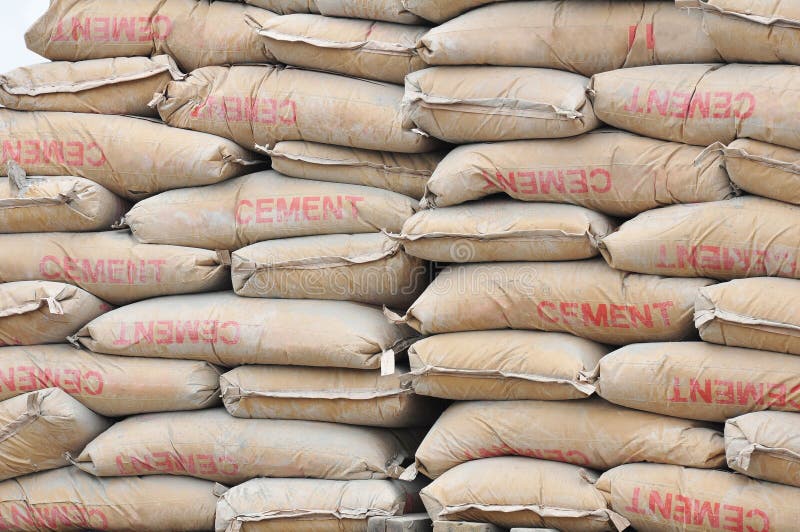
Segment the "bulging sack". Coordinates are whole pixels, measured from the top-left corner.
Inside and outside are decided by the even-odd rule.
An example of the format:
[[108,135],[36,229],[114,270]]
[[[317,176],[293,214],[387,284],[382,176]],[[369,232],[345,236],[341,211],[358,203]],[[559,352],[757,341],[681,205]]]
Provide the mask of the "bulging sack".
[[693,164],[703,150],[698,147],[646,138],[620,131],[603,129],[573,138],[564,139],[515,141],[459,146],[449,153],[436,168],[427,184],[425,196],[421,203],[423,207],[446,207],[494,194],[504,194],[521,201],[567,203],[578,205],[613,216],[630,217],[646,210],[676,203],[692,203],[727,199],[734,193],[717,152]]
[[367,2],[360,0],[243,0],[248,4],[266,9],[280,14],[309,13],[321,14],[330,17],[354,18],[410,24],[426,23],[423,19],[406,10],[406,0],[374,0]]
[[594,387],[584,381],[581,374],[595,368],[610,348],[564,333],[508,330],[504,331],[476,331],[433,335],[415,343],[407,350],[412,372],[414,390],[417,394],[456,400],[502,400],[525,399],[552,400],[581,399],[594,393]]
[[435,23],[442,23],[464,12],[482,5],[498,1],[500,0],[401,0],[404,8],[417,15],[425,19]]
[[195,359],[229,367],[250,364],[296,365],[361,369],[376,369],[381,367],[381,356],[392,359],[395,350],[401,351],[414,334],[410,329],[389,323],[378,308],[346,301],[288,300],[241,298],[230,292],[158,298],[144,301],[112,311],[91,322],[78,333],[77,341],[94,352],[131,356]]
[[237,250],[232,256],[232,278],[235,292],[240,296],[273,298],[345,300],[406,309],[423,292],[428,282],[428,269],[425,262],[406,253],[399,243],[380,233],[344,234],[283,238],[259,243]]
[[434,67],[409,74],[406,78],[403,102],[405,120],[413,122],[423,133],[451,143],[465,143],[527,139],[572,137],[597,128],[600,124],[585,93],[589,80],[581,75],[545,69],[512,67]]
[[269,170],[230,180],[214,186],[186,188],[167,192],[137,203],[124,218],[139,242],[190,246],[211,249],[235,250],[260,241],[309,235],[376,232],[382,230],[399,231],[405,221],[415,212],[417,205],[412,199],[389,191],[362,186],[293,179]]
[[751,477],[793,486],[800,487],[800,414],[786,412],[756,412],[730,419],[725,423],[725,436],[727,463],[730,468]]

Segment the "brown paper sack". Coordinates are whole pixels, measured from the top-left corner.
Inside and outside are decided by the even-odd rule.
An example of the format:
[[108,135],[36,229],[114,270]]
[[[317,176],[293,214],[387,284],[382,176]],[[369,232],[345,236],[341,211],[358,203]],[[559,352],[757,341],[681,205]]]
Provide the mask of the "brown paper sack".
[[360,0],[243,0],[248,4],[266,9],[280,14],[309,13],[320,14],[331,17],[353,18],[409,24],[415,24],[426,23],[426,21],[407,10],[405,5],[408,0],[374,0],[367,2]]
[[727,420],[725,427],[726,454],[728,466],[734,470],[754,478],[800,487],[800,414],[786,412],[755,412]]
[[403,6],[411,12],[425,19],[435,23],[442,23],[462,13],[485,4],[495,2],[500,0],[402,0]]

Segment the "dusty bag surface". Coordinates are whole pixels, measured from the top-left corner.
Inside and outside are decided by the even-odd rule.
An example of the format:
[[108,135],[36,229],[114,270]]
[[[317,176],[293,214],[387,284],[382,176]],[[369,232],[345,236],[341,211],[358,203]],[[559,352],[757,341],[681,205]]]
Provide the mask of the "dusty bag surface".
[[130,476],[160,474],[185,475],[231,484],[237,484],[256,477],[304,477],[346,480],[397,478],[404,470],[402,466],[412,455],[402,439],[389,430],[309,421],[233,418],[222,408],[195,412],[162,413],[130,417],[118,422],[88,445],[75,460],[77,466],[98,476]]
[[500,0],[401,0],[405,8],[423,18],[432,22],[441,23],[446,21],[464,12],[482,5],[492,3]]
[[726,421],[725,436],[727,463],[730,468],[751,477],[794,486],[800,488],[800,417],[797,413],[781,412],[757,412],[743,415]]
[[72,112],[147,116],[158,117],[157,111],[147,105],[155,94],[164,90],[169,81],[184,77],[170,57],[161,55],[151,58],[141,57],[122,57],[74,62],[52,62],[18,68],[0,76],[0,104],[8,108],[25,111],[65,111]]
[[360,0],[243,0],[249,4],[282,14],[305,13],[316,13],[331,17],[354,18],[410,24],[424,23],[425,21],[406,9],[405,0],[374,0],[367,2]]
[[425,335],[452,332],[498,329],[521,329],[566,332],[592,340],[614,345],[622,345],[639,341],[679,340],[696,337],[692,319],[694,301],[699,288],[713,283],[707,279],[685,279],[629,274],[609,268],[601,259],[578,262],[518,262],[448,266],[442,271],[402,318],[391,316]]
[[775,277],[800,278],[800,207],[756,196],[747,196],[724,201],[685,205],[674,205],[643,213],[620,226],[618,231],[600,239],[600,251],[613,268],[642,273],[687,277],[706,277],[724,280],[748,277]]
[[625,463],[641,461],[677,464],[705,468],[719,467],[724,464],[724,441],[721,433],[705,423],[641,412],[613,405],[597,398],[578,401],[474,401],[453,403],[439,418],[420,445],[416,453],[416,465],[419,472],[434,479],[461,463],[477,459],[508,455],[516,455],[568,463],[603,470]]
[[31,391],[48,388],[60,388],[93,411],[105,416],[116,417],[153,412],[195,410],[219,405],[219,371],[209,363],[186,360],[165,360],[97,354],[67,345],[8,347],[0,348],[0,401]]
[[436,168],[427,184],[423,207],[446,207],[494,194],[505,194],[517,200],[539,202],[572,203],[614,216],[630,217],[643,211],[670,204],[701,202],[727,199],[733,193],[725,170],[720,166],[718,154],[714,153],[694,164],[702,148],[652,139],[620,131],[603,129],[573,138],[514,141],[459,146],[449,153]]
[[34,472],[63,467],[69,464],[63,453],[76,453],[108,427],[110,422],[85,407],[58,388],[35,391],[0,402],[0,481]]
[[625,529],[628,521],[610,510],[603,496],[593,485],[598,476],[595,472],[572,465],[519,457],[495,457],[462,464],[448,471],[421,491],[421,497],[429,514],[434,520],[487,522],[504,527],[548,527],[579,532],[602,532]]
[[434,67],[412,73],[406,77],[403,105],[405,119],[414,123],[418,129],[430,136],[452,143],[464,143],[528,139],[572,137],[597,128],[600,124],[585,93],[589,80],[577,74],[545,69],[514,67],[462,67]]
[[363,186],[294,179],[270,170],[233,179],[210,187],[195,187],[169,191],[137,203],[126,215],[125,220],[137,240],[144,243],[158,243],[206,248],[235,250],[260,241],[309,235],[376,232],[381,230],[398,231],[417,208],[415,200],[393,192]]
[[423,210],[406,220],[397,239],[410,255],[433,261],[446,262],[543,261],[558,261],[590,258],[599,254],[596,245],[597,239],[612,232],[617,222],[603,215],[578,206],[541,203],[526,203],[506,198],[491,198],[477,202],[445,208]]
[[710,153],[718,150],[723,155],[725,167],[733,183],[738,187],[753,194],[793,204],[800,205],[800,151],[750,139],[736,139],[727,146],[713,146],[709,148]]
[[287,300],[243,298],[229,292],[158,298],[113,310],[90,323],[76,335],[79,342],[92,351],[111,354],[165,358],[182,358],[202,360],[223,366],[237,366],[247,364],[267,364],[372,369],[381,368],[381,356],[394,348],[398,351],[415,334],[407,328],[390,324],[378,308],[345,301]]
[[0,144],[2,148],[0,174],[4,174],[7,161],[15,161],[30,175],[78,176],[89,179],[126,198],[139,199],[164,190],[215,183],[244,173],[259,158],[230,141],[201,133],[177,130],[156,122],[132,117],[50,112],[21,112],[0,108]]
[[158,104],[159,115],[171,126],[210,133],[231,139],[250,150],[255,146],[274,146],[278,141],[301,140],[366,149],[413,153],[434,151],[440,144],[411,131],[414,124],[401,115],[403,91],[399,86],[326,73],[267,65],[258,66],[208,67],[193,71],[184,81],[172,82]]
[[62,531],[96,530],[163,531],[171,530],[194,531],[207,531],[213,529],[215,509],[217,500],[214,483],[197,479],[163,476],[136,478],[97,478],[71,466],[5,481],[0,486],[0,523],[13,531],[40,532],[43,528]]
[[594,388],[583,381],[580,373],[593,370],[610,348],[569,334],[509,330],[505,331],[475,331],[434,335],[418,341],[409,348],[408,355],[413,377],[414,391],[419,394],[455,400],[501,400],[524,399],[552,400],[581,399],[593,394]]
[[297,299],[328,299],[353,301],[396,308],[407,308],[424,290],[428,283],[428,269],[424,261],[406,253],[399,243],[380,233],[345,234],[284,238],[254,244],[236,251],[232,256],[232,278],[235,292],[240,296]]
[[702,342],[672,342],[629,345],[611,353],[602,359],[599,366],[599,378],[595,383],[599,395],[611,402],[632,408],[685,418],[720,422],[745,413],[765,410],[800,411],[800,358],[780,353],[715,345]]

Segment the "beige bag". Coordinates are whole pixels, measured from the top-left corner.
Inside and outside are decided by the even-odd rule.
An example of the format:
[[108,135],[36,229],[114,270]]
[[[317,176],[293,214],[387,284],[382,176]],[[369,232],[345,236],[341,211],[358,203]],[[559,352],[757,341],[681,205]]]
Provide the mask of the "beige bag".
[[688,277],[707,277],[725,280],[746,277],[777,277],[800,278],[800,207],[752,195],[725,201],[686,205],[675,205],[643,213],[620,226],[620,230],[600,240],[600,250],[610,266],[617,269],[642,273]]
[[309,13],[321,14],[330,17],[354,18],[408,24],[426,24],[425,20],[415,15],[406,9],[406,0],[372,0],[368,1],[360,0],[243,0],[248,4],[266,9],[280,14]]
[[166,360],[102,355],[64,345],[8,347],[0,348],[0,401],[31,391],[50,387],[62,389],[91,410],[105,416],[116,417],[153,412],[193,410],[219,405],[219,371],[213,366],[204,362],[184,360]]
[[433,261],[446,262],[539,261],[559,261],[589,258],[597,255],[596,239],[611,233],[615,227],[615,221],[605,216],[578,206],[541,203],[526,203],[506,198],[481,201],[442,209],[426,210],[417,213],[406,221],[401,234],[396,237],[410,255]]
[[10,530],[30,532],[39,532],[44,529],[62,531],[109,530],[147,532],[186,531],[207,531],[213,528],[217,497],[214,483],[197,479],[164,476],[136,478],[97,478],[71,467],[35,474],[0,483],[0,523]]
[[573,532],[602,532],[625,529],[628,521],[609,509],[604,497],[593,485],[597,477],[597,473],[572,465],[519,457],[496,457],[462,464],[449,471],[421,491],[421,497],[430,516],[436,521],[473,521],[490,523],[507,528],[514,527],[550,527]]
[[682,279],[630,274],[611,269],[600,259],[579,262],[521,262],[448,266],[443,270],[403,317],[390,315],[397,323],[406,323],[423,334],[512,328],[566,332],[607,344],[620,345],[641,341],[682,340],[696,336],[692,320],[693,305],[698,289],[713,283],[706,279]]
[[0,235],[0,282],[35,280],[47,280],[73,284],[114,305],[120,305],[155,296],[218,290],[230,287],[229,268],[230,261],[227,253],[184,247],[140,244],[126,231],[111,231],[96,233],[49,233]]
[[363,186],[295,179],[267,170],[208,187],[195,187],[169,191],[137,203],[124,218],[139,242],[235,250],[260,241],[309,235],[376,232],[381,230],[398,231],[417,208],[415,200],[393,192]]
[[417,199],[423,196],[428,179],[444,156],[444,153],[408,154],[364,150],[302,141],[283,141],[267,152],[272,161],[272,168],[278,172],[292,177],[369,186],[390,190]]
[[409,348],[408,355],[412,370],[414,391],[418,394],[456,400],[501,400],[524,399],[557,400],[584,398],[594,392],[594,387],[585,383],[581,377],[582,372],[593,370],[610,348],[568,334],[510,330],[506,331],[476,331],[435,335],[418,341]]
[[301,140],[374,150],[416,153],[434,151],[440,143],[411,131],[413,124],[401,115],[403,89],[394,85],[307,70],[262,65],[258,66],[209,67],[194,71],[183,81],[172,81],[158,103],[159,116],[171,126],[210,133],[231,139],[250,150],[256,145],[271,147],[280,140]]
[[44,63],[16,69],[0,76],[0,104],[11,109],[30,111],[61,111],[108,114],[151,116],[158,117],[157,111],[147,105],[156,93],[162,93],[169,81],[184,77],[170,57],[161,55],[151,59],[143,57],[124,57],[90,60],[73,63],[65,62]]
[[786,412],[757,412],[743,415],[727,421],[725,427],[726,454],[728,466],[734,470],[754,478],[800,487],[800,414]]
[[437,167],[427,185],[422,207],[443,207],[458,204],[493,194],[504,193],[518,200],[577,204],[613,216],[629,217],[644,211],[669,204],[711,201],[727,199],[732,195],[730,182],[717,156],[704,158],[695,165],[693,161],[701,154],[701,148],[651,139],[620,131],[604,129],[569,139],[516,141],[460,146],[448,154]]
[[284,238],[258,243],[238,250],[232,256],[232,277],[235,291],[239,296],[298,299],[327,299],[353,301],[405,309],[409,307],[428,285],[428,269],[425,262],[404,252],[400,244],[379,233],[351,234],[346,234]]
[[405,120],[412,122],[424,133],[451,143],[464,143],[526,139],[572,137],[597,128],[600,124],[585,93],[589,80],[581,75],[545,69],[512,67],[433,67],[407,75],[403,100]]
[[5,175],[6,161],[14,161],[21,165],[29,175],[80,176],[96,182],[122,197],[139,199],[167,189],[215,183],[245,173],[248,166],[257,163],[257,157],[227,140],[199,133],[178,130],[150,120],[118,116],[47,112],[22,112],[0,109],[0,175]]
[[414,333],[407,328],[395,326],[387,321],[379,309],[361,304],[343,301],[281,300],[242,298],[230,292],[161,298],[144,301],[112,311],[91,322],[78,333],[78,341],[92,351],[120,355],[203,360],[224,366],[235,366],[247,364],[267,364],[370,369],[380,368],[382,355],[389,363],[394,357],[393,349],[400,351]]
[[401,0],[404,7],[411,12],[423,18],[435,23],[442,23],[464,12],[482,5],[499,1],[501,0]]
[[689,532],[705,532],[715,530],[734,530],[788,532],[796,530],[800,517],[800,509],[796,503],[800,493],[797,488],[759,481],[725,471],[701,470],[661,464],[631,464],[616,468],[602,475],[596,485],[614,510],[622,514],[637,530],[657,532],[670,532],[678,530]]
[[[800,107],[800,66],[777,65],[702,64],[698,65],[662,65],[619,70],[595,75],[589,89],[597,117],[609,125],[651,137],[706,146],[716,142],[730,143],[737,138],[748,138],[800,149],[800,134],[792,114],[784,111]],[[743,43],[742,35],[735,33],[735,38]]]
[[674,342],[629,345],[611,353],[602,359],[599,366],[599,378],[595,383],[599,395],[610,402],[636,409],[685,418],[720,422],[745,413],[767,410],[791,411],[800,412],[800,358],[772,352],[721,346],[698,342]]
[[35,391],[0,402],[0,481],[26,474],[66,466],[65,453],[76,453],[108,427],[110,422],[91,411],[57,387],[41,391]]
[[164,413],[130,417],[118,422],[88,445],[76,459],[77,466],[98,476],[128,476],[161,474],[186,475],[231,484],[237,484],[256,477],[304,477],[346,480],[395,478],[404,472],[403,464],[411,458],[413,449],[407,449],[403,440],[388,429],[371,428],[332,423],[262,419],[240,419],[230,416],[223,408],[196,412]]

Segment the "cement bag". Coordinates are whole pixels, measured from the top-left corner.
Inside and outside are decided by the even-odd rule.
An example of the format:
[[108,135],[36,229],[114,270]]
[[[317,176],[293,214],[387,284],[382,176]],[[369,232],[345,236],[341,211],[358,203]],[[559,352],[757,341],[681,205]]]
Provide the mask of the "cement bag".
[[419,471],[433,480],[462,462],[497,456],[516,455],[568,463],[603,470],[628,462],[647,462],[668,463],[705,468],[719,467],[725,463],[723,435],[708,424],[622,408],[597,398],[578,401],[478,401],[453,403],[436,422],[416,451],[416,466]]
[[7,161],[14,161],[22,166],[29,175],[79,176],[92,180],[122,197],[138,199],[173,188],[211,184],[245,173],[249,165],[257,164],[257,157],[229,141],[205,134],[178,130],[153,121],[131,117],[49,112],[22,112],[0,109],[0,144],[2,148],[0,175],[4,174]]
[[42,530],[73,531],[88,530],[123,530],[149,532],[171,531],[207,531],[213,528],[217,497],[214,483],[196,479],[164,476],[137,478],[98,478],[71,467],[18,478],[0,483],[0,523],[8,530],[38,532]]
[[296,365],[361,369],[380,369],[382,354],[390,361],[396,349],[399,353],[414,335],[410,329],[389,323],[378,308],[352,302],[338,301],[255,299],[238,297],[229,291],[220,293],[160,298],[144,301],[112,311],[91,322],[78,333],[77,340],[92,351],[120,355],[203,360],[223,366],[250,364]]
[[627,521],[609,509],[604,497],[593,485],[598,475],[594,472],[572,465],[519,457],[499,457],[473,461],[460,465],[447,472],[421,491],[421,496],[429,515],[436,521],[469,521],[489,523],[503,527],[549,527],[577,532],[602,532],[626,529]]
[[656,532],[669,532],[677,530],[692,532],[704,532],[712,530],[735,530],[789,532],[796,530],[800,517],[800,509],[796,504],[800,491],[796,488],[758,481],[725,471],[701,470],[661,464],[632,464],[616,468],[602,475],[596,484],[613,509],[627,518],[635,529]]
[[581,75],[545,69],[513,67],[434,67],[409,74],[406,78],[403,102],[405,120],[413,122],[423,133],[451,143],[465,143],[527,139],[572,137],[597,128],[600,124],[585,93],[589,81]]
[[171,126],[210,133],[231,139],[250,150],[256,145],[271,146],[280,141],[301,140],[365,149],[413,153],[434,151],[440,143],[411,131],[413,124],[401,115],[403,89],[394,85],[312,71],[263,65],[257,66],[210,67],[194,71],[183,81],[171,82],[158,104],[159,115]]
[[618,231],[600,240],[600,251],[611,267],[625,271],[685,277],[708,277],[724,280],[748,277],[775,277],[800,278],[800,207],[754,196],[746,196],[725,201],[686,205],[675,205],[643,213],[619,227]]
[[442,23],[464,12],[482,5],[492,3],[500,0],[401,0],[404,7],[413,13],[423,18],[435,23]]
[[116,417],[152,412],[194,410],[219,405],[219,371],[213,366],[204,362],[184,360],[166,360],[102,355],[64,345],[9,347],[0,348],[0,401],[31,391],[48,388],[60,388],[93,411],[105,416]]
[[396,237],[408,254],[428,260],[443,262],[547,261],[574,260],[590,258],[598,254],[596,243],[598,239],[612,232],[616,224],[614,220],[579,206],[538,203],[525,203],[506,198],[490,199],[447,208],[420,211],[406,221],[401,234]]
[[460,146],[448,154],[436,168],[427,184],[425,196],[421,203],[423,207],[446,207],[494,194],[504,194],[522,201],[566,203],[580,205],[611,216],[630,217],[640,212],[673,203],[690,203],[728,199],[732,194],[731,184],[716,152],[693,165],[702,148],[650,139],[619,131],[604,129],[570,139],[515,141]]
[[0,284],[0,346],[13,345],[33,345],[65,342],[67,337],[72,335],[89,322],[113,308],[108,304],[82,289],[68,284],[46,281],[20,281]]
[[602,359],[599,366],[599,378],[595,384],[599,395],[610,402],[636,409],[689,419],[723,422],[730,418],[750,412],[772,410],[800,412],[800,358],[772,352],[713,345],[702,342],[673,342],[629,345],[611,353]]
[[418,394],[456,400],[497,400],[530,399],[551,400],[582,399],[594,393],[594,387],[583,380],[582,373],[593,370],[609,349],[599,344],[567,334],[530,331],[472,331],[431,336],[418,341],[409,348],[408,356],[412,371],[414,392]]
[[424,290],[428,283],[428,269],[425,262],[406,253],[399,244],[380,232],[350,235],[342,234],[279,239],[258,243],[238,250],[232,256],[232,278],[235,292],[240,296],[297,299],[327,299],[353,301],[396,308],[408,308]]
[[157,117],[157,111],[147,105],[156,93],[162,92],[170,80],[184,77],[170,57],[162,55],[153,58],[137,57],[123,57],[82,61],[74,63],[66,62],[43,63],[16,69],[0,76],[0,104],[11,109],[27,111],[64,111],[86,113],[150,116]]
[[273,169],[285,175],[293,177],[376,187],[400,193],[417,199],[423,196],[426,183],[442,158],[444,153],[407,154],[365,150],[300,141],[281,141],[267,152],[271,159]]
[[[800,149],[800,131],[796,127],[794,115],[785,111],[800,106],[800,67],[784,65],[701,64],[697,65],[662,65],[619,70],[594,75],[589,91],[597,117],[609,125],[654,138],[707,146],[715,142],[729,143],[738,138],[748,138]],[[735,37],[740,41],[743,37],[738,33]]]
[[73,284],[114,305],[121,305],[135,301],[163,295],[221,290],[230,286],[228,253],[176,246],[139,244],[126,230],[95,233],[49,233],[0,235],[0,282],[32,280],[47,280]]
[[414,213],[417,207],[415,200],[393,192],[363,186],[295,179],[267,170],[208,187],[195,187],[169,191],[137,203],[124,218],[138,242],[235,250],[260,241],[309,235],[376,232],[382,230],[399,231],[404,221]]
[[314,13],[332,17],[353,18],[409,24],[415,24],[426,23],[426,21],[406,10],[405,0],[372,0],[368,2],[361,0],[244,0],[245,3],[285,15],[296,13]]
[[522,329],[565,332],[607,344],[620,345],[641,341],[680,340],[694,337],[696,333],[692,321],[694,300],[699,289],[713,283],[706,279],[682,279],[630,274],[611,269],[603,261],[597,260],[574,262],[504,263],[449,266],[444,269],[402,318],[390,315],[397,323],[406,323],[424,335],[452,332],[498,329]]
[[128,476],[162,474],[185,475],[231,484],[237,484],[256,477],[304,477],[344,480],[395,478],[404,472],[402,464],[411,458],[411,450],[407,449],[404,441],[390,430],[320,422],[233,418],[222,408],[196,412],[162,413],[130,417],[118,422],[90,443],[76,459],[76,466],[98,476]]
[[754,478],[800,487],[800,417],[797,413],[779,412],[758,412],[743,415],[727,421],[725,427],[726,454],[728,466],[734,470]]
[[34,472],[57,468],[69,465],[63,454],[79,452],[88,443],[109,427],[110,423],[82,405],[57,387],[41,391],[35,391],[0,402],[0,481]]

